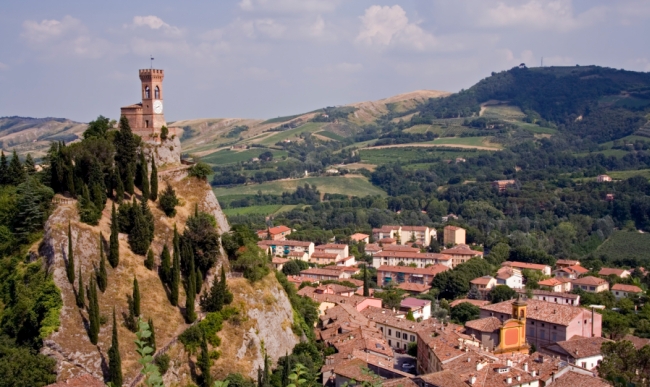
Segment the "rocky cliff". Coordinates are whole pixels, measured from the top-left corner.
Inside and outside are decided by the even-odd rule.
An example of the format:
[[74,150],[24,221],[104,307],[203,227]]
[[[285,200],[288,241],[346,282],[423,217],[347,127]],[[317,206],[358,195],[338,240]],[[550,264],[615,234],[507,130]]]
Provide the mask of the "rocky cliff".
[[[91,344],[87,336],[88,316],[86,311],[77,307],[75,303],[76,280],[74,286],[68,282],[65,271],[65,261],[67,257],[67,224],[71,224],[76,273],[80,267],[86,287],[99,263],[99,236],[101,231],[106,241],[110,234],[110,211],[112,203],[108,202],[99,225],[91,226],[79,222],[75,200],[68,200],[56,207],[45,226],[45,235],[38,248],[40,254],[44,257],[63,298],[60,329],[45,340],[42,352],[57,359],[59,381],[81,374],[89,373],[99,378],[106,377],[112,325],[111,318],[113,307],[117,315],[123,371],[126,383],[130,383],[138,374],[140,368],[134,343],[135,335],[123,326],[124,316],[128,313],[127,294],[131,294],[133,278],[137,276],[142,296],[142,313],[144,318],[153,318],[158,348],[167,347],[173,363],[165,377],[166,385],[186,384],[189,380],[192,367],[188,364],[192,359],[174,339],[189,326],[184,322],[180,308],[171,306],[156,272],[147,270],[143,265],[144,257],[130,252],[126,235],[120,233],[120,265],[115,269],[108,267],[108,289],[99,295],[100,308],[103,322],[97,347]],[[266,351],[273,360],[291,351],[298,339],[291,330],[293,312],[287,297],[273,275],[252,287],[245,279],[230,279],[229,283],[235,296],[235,304],[243,313],[244,321],[226,323],[222,332],[222,346],[218,349],[225,354],[212,370],[217,374],[236,372],[252,375],[263,360],[262,351]],[[197,203],[200,210],[215,215],[219,233],[229,232],[229,226],[216,198],[208,184],[186,176],[186,168],[179,167],[160,173],[160,191],[170,184],[176,191],[181,203],[174,218],[167,218],[154,202],[149,203],[155,219],[155,236],[152,246],[158,264],[163,245],[171,243],[175,223],[180,231]],[[204,284],[203,292],[208,288],[214,274],[213,270]],[[181,286],[179,305],[184,305],[185,296]],[[218,266],[225,262],[222,257]]]

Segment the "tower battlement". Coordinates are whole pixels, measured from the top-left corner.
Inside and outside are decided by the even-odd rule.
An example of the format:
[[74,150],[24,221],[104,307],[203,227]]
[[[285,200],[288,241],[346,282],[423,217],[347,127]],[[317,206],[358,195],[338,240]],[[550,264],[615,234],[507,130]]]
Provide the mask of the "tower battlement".
[[140,69],[139,72],[139,77],[142,82],[153,81],[162,81],[164,77],[164,70],[160,69]]

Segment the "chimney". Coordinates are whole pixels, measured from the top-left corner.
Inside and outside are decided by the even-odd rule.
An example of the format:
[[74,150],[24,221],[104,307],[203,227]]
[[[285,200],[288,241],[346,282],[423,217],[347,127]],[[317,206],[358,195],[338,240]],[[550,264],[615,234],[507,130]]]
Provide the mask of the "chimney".
[[508,359],[507,361],[507,365],[508,367],[512,367],[513,365],[513,364],[512,360]]
[[518,380],[516,381],[521,381],[521,375],[517,375],[516,379]]
[[470,379],[470,384],[473,385],[476,383],[477,377],[473,375],[472,375]]
[[524,363],[523,368],[525,372],[528,372],[528,364],[526,363]]
[[506,380],[507,384],[511,384],[512,382],[512,377],[508,376]]
[[532,376],[535,377],[537,376],[537,371],[535,370],[534,369],[531,373]]

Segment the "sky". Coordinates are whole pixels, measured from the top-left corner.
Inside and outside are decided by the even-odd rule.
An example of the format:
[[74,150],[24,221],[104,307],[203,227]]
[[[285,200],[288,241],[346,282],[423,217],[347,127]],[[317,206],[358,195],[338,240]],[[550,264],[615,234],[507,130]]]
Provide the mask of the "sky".
[[86,122],[100,115],[119,119],[119,108],[140,101],[138,70],[152,65],[165,70],[164,90],[165,120],[226,117],[267,118],[301,113],[324,107],[384,98],[411,91],[425,89],[455,92],[469,87],[491,74],[524,63],[530,67],[539,66],[543,57],[545,66],[597,65],[650,72],[650,1],[644,0],[334,0],[296,0],[140,1],[3,0],[0,7],[0,116],[61,117]]

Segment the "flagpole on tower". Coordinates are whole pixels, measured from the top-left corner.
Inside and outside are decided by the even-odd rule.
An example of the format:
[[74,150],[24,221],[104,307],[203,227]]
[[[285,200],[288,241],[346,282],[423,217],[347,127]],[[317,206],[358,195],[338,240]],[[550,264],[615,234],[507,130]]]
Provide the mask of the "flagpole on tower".
[[154,58],[151,54],[150,57],[151,69],[153,69],[153,62]]

